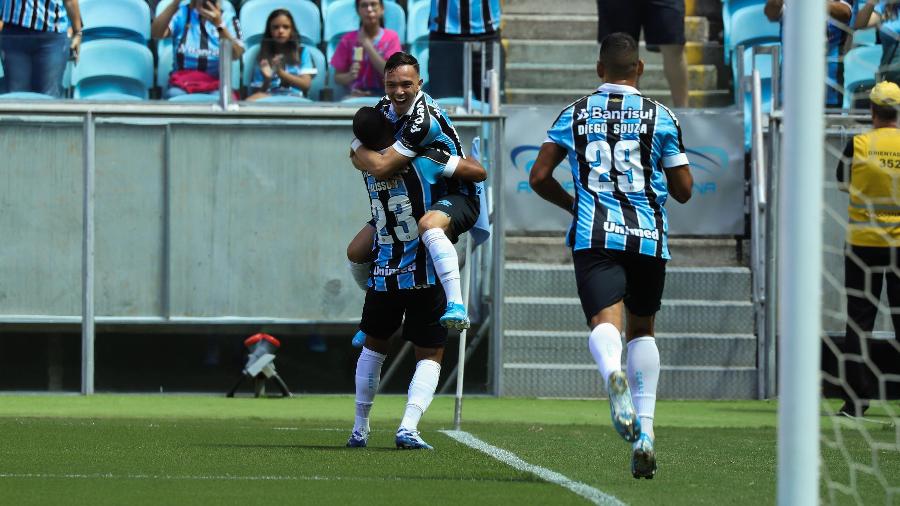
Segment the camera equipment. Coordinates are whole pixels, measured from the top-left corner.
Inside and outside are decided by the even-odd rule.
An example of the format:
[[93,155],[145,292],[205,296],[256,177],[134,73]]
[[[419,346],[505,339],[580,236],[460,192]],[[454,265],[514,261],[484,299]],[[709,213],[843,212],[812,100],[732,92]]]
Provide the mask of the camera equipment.
[[251,377],[254,381],[254,398],[265,394],[265,384],[267,379],[273,379],[284,397],[292,396],[285,383],[277,373],[274,365],[275,353],[280,346],[280,342],[273,336],[263,333],[258,333],[244,340],[244,346],[248,349],[249,353],[246,365],[236,383],[225,397],[232,397],[245,379]]

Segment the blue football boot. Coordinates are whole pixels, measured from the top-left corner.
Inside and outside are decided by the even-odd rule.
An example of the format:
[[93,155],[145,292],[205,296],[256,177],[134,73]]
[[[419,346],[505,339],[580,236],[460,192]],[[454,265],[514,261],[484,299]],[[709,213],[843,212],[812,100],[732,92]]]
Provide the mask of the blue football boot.
[[399,428],[396,434],[395,443],[398,449],[422,449],[433,450],[432,446],[428,444],[422,439],[418,430],[410,430],[402,428]]
[[642,433],[639,438],[634,444],[631,465],[632,474],[635,479],[645,478],[646,479],[653,479],[657,469],[656,458],[653,441],[648,434]]
[[448,302],[445,313],[440,319],[440,323],[444,328],[461,330],[470,328],[470,323],[465,306],[459,303]]
[[346,446],[352,448],[364,448],[367,446],[367,442],[369,434],[369,432],[364,432],[356,430],[353,430],[347,442]]
[[640,422],[637,416],[633,405],[632,398],[625,373],[621,371],[617,371],[609,375],[607,382],[607,388],[612,422],[615,429],[620,435],[624,439],[629,442],[633,442],[637,441],[641,433]]

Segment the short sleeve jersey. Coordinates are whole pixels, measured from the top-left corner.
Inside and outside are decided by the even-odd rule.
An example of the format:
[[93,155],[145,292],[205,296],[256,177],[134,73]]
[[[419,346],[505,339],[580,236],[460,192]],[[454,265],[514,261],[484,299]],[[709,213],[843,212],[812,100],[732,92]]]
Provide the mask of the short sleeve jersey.
[[567,244],[575,250],[599,248],[638,253],[664,259],[670,259],[667,240],[668,222],[664,205],[668,196],[663,170],[688,164],[680,127],[673,113],[658,102],[644,97],[631,86],[604,84],[593,94],[580,99],[563,110],[548,132],[547,142],[553,142],[566,150],[576,190],[574,216],[567,238]]
[[500,28],[501,10],[501,0],[431,0],[431,7],[429,23],[429,31],[449,35],[474,36],[494,33]]
[[[413,159],[430,148],[438,149],[455,156],[465,157],[459,137],[451,120],[433,99],[427,94],[420,91],[415,98],[411,107],[404,115],[398,115],[388,97],[383,97],[376,107],[395,127],[395,137],[396,141],[392,147],[401,154]],[[448,193],[456,193],[464,195],[477,195],[475,184],[454,179],[443,179],[442,184],[446,185]]]
[[61,33],[67,31],[69,24],[66,8],[63,0],[2,0],[0,7],[0,19],[5,23],[37,31]]
[[[379,94],[384,94],[383,76],[374,66],[369,58],[368,54],[363,51],[363,57],[357,79],[350,86],[352,90],[362,90]],[[353,31],[346,34],[342,37],[331,59],[331,66],[338,72],[348,72],[353,62],[354,50],[361,47],[358,41],[357,32]],[[401,44],[398,33],[389,29],[383,29],[374,42],[375,48],[380,56],[386,60],[392,55],[402,50]]]
[[[220,43],[219,36],[216,26],[209,21],[202,18],[197,10],[191,9],[188,3],[177,10],[169,24],[175,56],[173,64],[174,70],[196,70],[203,71],[214,77],[219,77],[219,63]],[[239,21],[232,13],[222,10],[222,16],[223,22],[238,40],[243,39]]]
[[[285,71],[293,76],[314,75],[318,73],[308,49],[301,46],[299,62],[285,64]],[[268,90],[271,94],[286,95],[304,96],[303,91],[301,89],[282,83],[281,79],[278,75],[273,73]],[[250,85],[250,89],[261,89],[264,83],[264,77],[260,68],[259,61],[257,61],[254,67],[253,76]]]

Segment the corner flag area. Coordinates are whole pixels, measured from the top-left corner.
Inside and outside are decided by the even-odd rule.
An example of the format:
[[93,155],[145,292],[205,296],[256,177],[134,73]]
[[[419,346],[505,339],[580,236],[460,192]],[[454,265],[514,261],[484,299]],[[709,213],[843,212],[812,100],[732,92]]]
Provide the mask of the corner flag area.
[[[204,396],[14,396],[0,396],[0,504],[63,504],[78,505],[129,504],[391,504],[774,504],[776,448],[776,403],[764,401],[714,402],[660,401],[657,414],[659,472],[653,480],[633,480],[629,469],[630,447],[612,430],[606,403],[599,400],[557,400],[502,398],[467,398],[462,431],[452,431],[453,398],[441,396],[434,401],[421,433],[436,451],[406,451],[394,449],[394,433],[406,399],[400,396],[380,396],[372,413],[372,432],[368,448],[352,449],[344,447],[351,428],[354,402],[352,396],[305,396],[288,399],[223,399]],[[823,416],[823,460],[828,473],[850,475],[877,458],[881,476],[894,481],[885,487],[861,471],[853,497],[834,490],[838,501],[886,504],[885,489],[899,486],[900,458],[896,452],[878,450],[880,440],[888,449],[898,431],[885,412],[900,407],[895,403],[873,407],[864,421]],[[828,431],[830,424],[842,424],[841,431]]]

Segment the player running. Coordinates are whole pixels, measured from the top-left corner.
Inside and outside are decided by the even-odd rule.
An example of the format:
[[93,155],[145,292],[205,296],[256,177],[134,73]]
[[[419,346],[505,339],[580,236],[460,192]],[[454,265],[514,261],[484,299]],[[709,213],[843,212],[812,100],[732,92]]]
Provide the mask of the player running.
[[[421,90],[422,81],[419,74],[419,64],[415,58],[405,53],[396,53],[387,60],[385,67],[385,87],[387,95],[375,107],[394,125],[396,141],[381,153],[362,147],[355,151],[361,167],[377,178],[386,177],[406,167],[416,157],[430,148],[436,148],[460,159],[465,158],[458,135],[450,119],[445,116],[435,101]],[[479,217],[479,195],[475,183],[486,179],[486,173],[481,173],[477,179],[464,180],[461,176],[453,177],[455,166],[448,165],[444,177],[445,193],[441,199],[435,199],[418,223],[418,231],[434,264],[434,268],[445,292],[447,306],[440,323],[449,328],[463,329],[469,327],[470,323],[462,297],[458,259],[454,245],[458,236],[472,227]],[[359,255],[347,251],[351,259]]]
[[[376,253],[360,325],[360,334],[366,339],[356,366],[356,418],[347,447],[366,447],[370,430],[369,415],[380,380],[381,369],[389,348],[388,340],[403,323],[403,338],[414,343],[417,366],[408,390],[408,403],[395,439],[396,447],[406,449],[434,449],[421,438],[417,427],[419,420],[430,404],[438,383],[444,347],[448,331],[440,322],[446,303],[444,292],[435,286],[437,279],[424,244],[419,238],[417,221],[421,220],[435,200],[444,198],[447,184],[435,174],[445,171],[448,164],[458,163],[461,170],[476,172],[484,169],[468,160],[455,159],[445,152],[429,148],[414,160],[418,170],[412,165],[377,178],[368,172],[364,174],[377,231]],[[354,116],[354,132],[357,136],[352,148],[358,153],[365,144],[378,152],[394,143],[393,126],[381,113],[372,108],[364,107]],[[350,157],[360,171],[363,166],[355,154]]]
[[[635,478],[652,478],[656,471],[653,424],[657,386],[660,370],[659,354],[654,337],[654,318],[661,305],[666,262],[670,257],[667,242],[667,217],[664,206],[669,193],[682,204],[690,199],[693,182],[678,123],[669,109],[641,95],[636,86],[645,64],[639,59],[637,42],[629,35],[617,32],[604,38],[596,70],[604,85],[564,109],[552,126],[530,172],[530,185],[541,197],[573,214],[573,222],[566,239],[572,249],[578,292],[590,331],[588,345],[608,389],[613,426],[625,440],[633,443],[632,473]],[[577,193],[573,199],[552,176],[553,169],[568,157]],[[623,311],[628,345],[627,376],[621,369]]]

